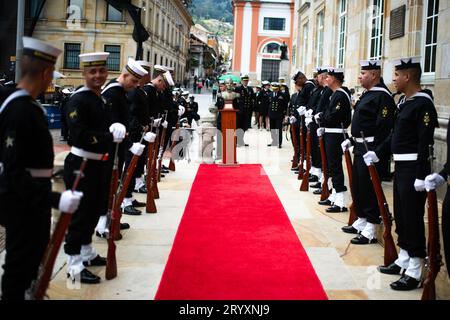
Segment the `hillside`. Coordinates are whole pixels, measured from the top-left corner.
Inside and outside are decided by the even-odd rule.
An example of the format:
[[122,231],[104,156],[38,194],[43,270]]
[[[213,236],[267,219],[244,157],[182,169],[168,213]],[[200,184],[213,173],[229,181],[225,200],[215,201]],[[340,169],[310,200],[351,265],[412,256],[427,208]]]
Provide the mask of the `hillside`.
[[192,0],[192,4],[189,9],[190,12],[195,22],[202,20],[214,19],[226,22],[233,23],[233,16],[231,0],[223,0],[219,1],[215,0]]

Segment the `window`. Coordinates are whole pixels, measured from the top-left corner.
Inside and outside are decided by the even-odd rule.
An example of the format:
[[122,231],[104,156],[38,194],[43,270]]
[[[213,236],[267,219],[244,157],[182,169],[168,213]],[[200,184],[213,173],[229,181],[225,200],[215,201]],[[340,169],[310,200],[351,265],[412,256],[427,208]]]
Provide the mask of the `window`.
[[121,10],[118,10],[111,5],[109,3],[107,6],[107,21],[118,22],[123,21],[123,17],[122,12]]
[[265,30],[284,31],[285,29],[286,19],[284,18],[274,18],[264,17],[264,24],[263,29]]
[[439,0],[428,0],[427,10],[426,15],[425,52],[424,71],[426,73],[434,73],[436,69],[436,58],[437,38],[438,22],[439,4]]
[[270,43],[266,45],[263,50],[263,53],[267,53],[274,54],[280,53],[280,45],[276,43]]
[[162,40],[166,39],[165,38],[165,20],[163,17],[162,21],[160,35],[161,33]]
[[163,58],[161,55],[160,60],[160,65],[163,65]]
[[155,25],[155,33],[160,36],[161,36],[161,33],[159,27],[159,14],[160,13],[156,14]]
[[317,36],[316,49],[316,55],[317,53],[316,60],[316,66],[318,67],[322,66],[323,62],[323,51],[324,31],[324,13],[322,10],[317,16],[317,22],[316,20],[317,29],[317,33],[316,38]]
[[104,47],[104,51],[111,53],[108,57],[107,64],[108,70],[113,71],[120,71],[120,52],[121,50],[120,45],[105,45]]
[[[35,18],[39,9],[42,4],[42,1],[38,0],[29,0],[27,3],[25,16],[28,18]],[[39,16],[39,18],[42,18],[43,16],[43,11],[45,10],[42,10]]]
[[339,13],[339,25],[338,42],[337,65],[338,68],[342,68],[344,67],[345,55],[346,39],[347,23],[347,0],[340,0]]
[[77,9],[73,8],[70,8],[70,10],[68,10],[68,16],[79,15],[80,20],[83,16],[84,6],[84,0],[68,0],[68,7],[74,6],[78,8]]
[[303,37],[302,54],[301,52],[302,58],[302,62],[303,70],[306,70],[307,62],[308,47],[309,41],[309,24],[307,21],[303,26]]
[[78,43],[65,43],[64,46],[64,69],[80,69],[80,64],[79,57],[81,45]]
[[373,14],[371,18],[371,22],[372,27],[370,39],[370,50],[369,59],[378,60],[382,58],[383,33],[384,23],[384,0],[373,0]]
[[150,51],[147,51],[147,57],[146,61],[149,62],[150,62]]

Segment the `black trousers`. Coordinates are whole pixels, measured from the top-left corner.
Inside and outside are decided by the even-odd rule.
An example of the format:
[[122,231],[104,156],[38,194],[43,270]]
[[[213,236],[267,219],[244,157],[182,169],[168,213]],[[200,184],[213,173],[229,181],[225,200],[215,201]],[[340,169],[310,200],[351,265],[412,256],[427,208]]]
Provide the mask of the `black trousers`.
[[376,224],[380,224],[380,214],[377,199],[370,176],[368,168],[365,163],[362,155],[354,155],[352,171],[353,169],[353,179],[352,183],[354,196],[353,203],[356,209],[357,215],[360,218],[366,218],[369,223]]
[[424,220],[425,204],[427,195],[426,192],[415,192],[414,184],[416,177],[416,161],[404,161],[395,163],[394,184],[394,210],[396,226],[396,232],[398,235],[398,245],[403,249],[407,251],[410,257],[426,258],[425,241],[425,231]]
[[328,169],[330,176],[332,180],[333,187],[336,191],[338,193],[347,191],[344,181],[344,175],[342,163],[342,158],[343,154],[341,144],[343,141],[343,135],[336,133],[325,133],[324,135],[327,160]]
[[322,163],[321,156],[319,139],[317,135],[317,131],[318,127],[316,123],[312,123],[308,126],[310,127],[311,145],[311,163],[313,167],[318,168],[322,168]]
[[246,122],[247,120],[246,126],[246,130],[250,129],[251,127],[252,129],[252,119],[253,111],[251,109],[247,109],[245,110],[246,116]]
[[450,186],[448,186],[443,205],[442,218],[442,224],[443,244],[445,256],[445,262],[447,269],[448,273],[450,273]]
[[[38,269],[49,240],[51,220],[51,208],[49,204],[44,201],[35,202],[32,206],[29,202],[24,202],[21,197],[13,193],[8,193],[0,197],[1,208],[0,206],[1,221],[4,225],[6,232],[6,254],[3,267],[4,271],[1,283],[3,300],[24,300],[26,291],[37,276]],[[51,184],[50,179],[40,179],[42,183],[42,187],[49,193],[51,189]]]
[[270,125],[272,140],[272,145],[276,146],[277,144],[277,139],[278,141],[278,146],[282,146],[283,137],[282,132],[283,134],[283,127],[282,122],[283,124],[283,118],[270,118]]
[[[83,178],[81,179],[77,189],[83,192],[83,196],[78,209],[73,215],[66,237],[66,242],[64,248],[65,253],[69,255],[75,255],[80,254],[81,246],[90,244],[92,241],[92,236],[100,216],[106,213],[111,176],[111,167],[108,162],[88,160]],[[70,153],[66,158],[64,169],[64,181],[68,189],[71,188],[76,177],[75,171],[79,170],[82,160],[83,159]]]

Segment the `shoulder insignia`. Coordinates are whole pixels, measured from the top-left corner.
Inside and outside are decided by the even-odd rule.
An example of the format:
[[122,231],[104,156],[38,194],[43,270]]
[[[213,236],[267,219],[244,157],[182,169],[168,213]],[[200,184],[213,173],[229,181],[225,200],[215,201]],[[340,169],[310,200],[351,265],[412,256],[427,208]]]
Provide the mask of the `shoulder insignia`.
[[77,111],[76,110],[74,111],[70,113],[69,112],[69,116],[71,119],[75,119],[77,116]]
[[9,136],[8,136],[5,141],[6,146],[7,148],[9,147],[13,147],[14,143],[14,138],[13,138]]
[[336,110],[340,110],[341,106],[341,105],[339,102],[336,107]]
[[94,135],[92,138],[92,143],[90,144],[97,144],[98,142],[98,141]]
[[382,111],[382,117],[385,118],[388,116],[389,112],[388,108],[385,106]]
[[423,119],[425,126],[429,126],[429,125],[431,121],[431,120],[430,116],[428,112],[426,112],[424,116],[424,119]]

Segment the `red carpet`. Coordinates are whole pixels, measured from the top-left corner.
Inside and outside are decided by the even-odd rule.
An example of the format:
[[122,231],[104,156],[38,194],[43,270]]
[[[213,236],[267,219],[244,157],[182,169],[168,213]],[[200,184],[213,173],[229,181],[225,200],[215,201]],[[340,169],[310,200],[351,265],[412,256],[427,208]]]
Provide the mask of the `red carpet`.
[[259,165],[245,165],[235,168],[220,168],[214,165],[202,165],[199,169],[183,216],[155,299],[160,300],[311,300],[328,299],[302,246],[268,177],[262,174],[263,168]]

